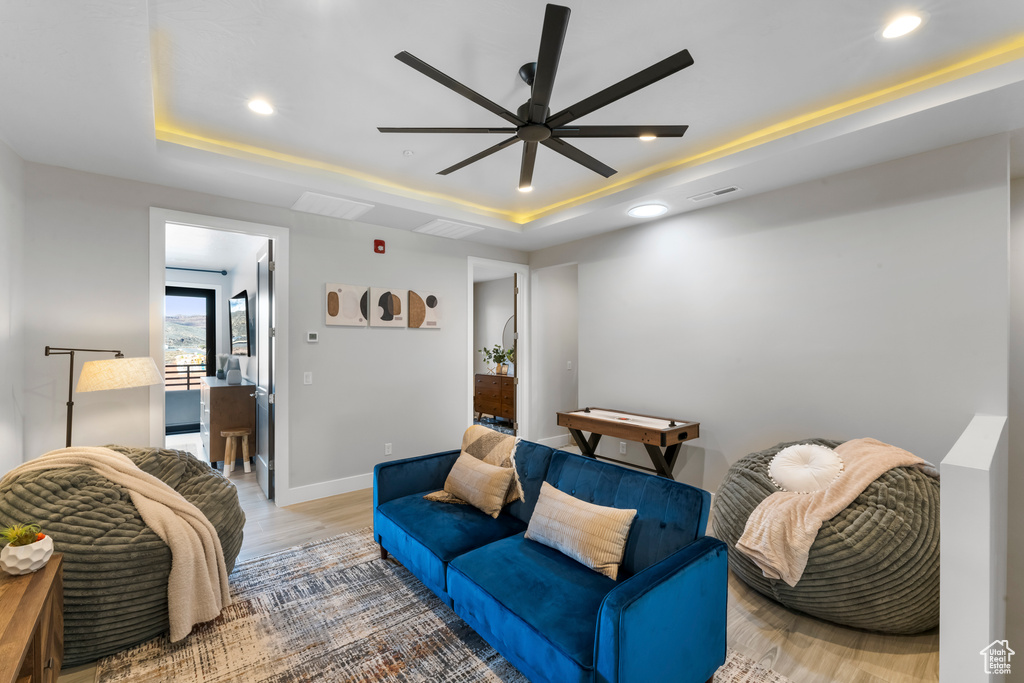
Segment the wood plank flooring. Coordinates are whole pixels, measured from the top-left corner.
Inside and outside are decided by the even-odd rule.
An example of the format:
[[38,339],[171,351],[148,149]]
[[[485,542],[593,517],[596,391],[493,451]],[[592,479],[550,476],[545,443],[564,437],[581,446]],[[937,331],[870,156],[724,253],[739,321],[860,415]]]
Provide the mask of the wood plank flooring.
[[[728,643],[730,647],[787,677],[794,683],[930,683],[938,680],[938,630],[915,636],[886,636],[845,628],[790,611],[757,593],[730,573],[728,615]],[[372,524],[372,491],[368,489],[282,508],[265,499],[253,473],[244,474],[238,465],[230,477],[238,488],[240,500],[247,519],[239,562],[313,540],[368,526]],[[58,683],[94,683],[97,674],[95,664],[62,670]],[[178,436],[173,447],[188,450],[202,457],[201,448]]]

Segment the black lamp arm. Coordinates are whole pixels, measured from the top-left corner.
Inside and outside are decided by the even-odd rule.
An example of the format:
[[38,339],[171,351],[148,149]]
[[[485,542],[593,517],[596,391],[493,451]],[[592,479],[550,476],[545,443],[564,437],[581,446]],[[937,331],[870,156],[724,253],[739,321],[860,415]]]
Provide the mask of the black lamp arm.
[[124,358],[123,353],[119,350],[88,349],[80,348],[57,347],[45,346],[45,356],[58,355],[69,355],[69,375],[67,409],[66,438],[66,447],[71,447],[72,422],[73,408],[74,404],[73,397],[74,357],[76,352],[114,353],[116,358]]

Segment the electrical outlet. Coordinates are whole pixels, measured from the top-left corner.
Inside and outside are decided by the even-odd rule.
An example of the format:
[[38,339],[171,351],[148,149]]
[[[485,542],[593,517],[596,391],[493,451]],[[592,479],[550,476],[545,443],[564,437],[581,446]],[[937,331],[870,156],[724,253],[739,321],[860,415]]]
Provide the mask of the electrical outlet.
[[303,381],[305,385],[312,385],[313,381],[312,372],[304,372],[303,377]]
[[388,456],[392,455],[392,444],[390,443],[385,443],[384,448],[384,453],[387,457]]
[[619,449],[619,453],[623,455],[627,454],[627,443],[623,441],[620,441]]

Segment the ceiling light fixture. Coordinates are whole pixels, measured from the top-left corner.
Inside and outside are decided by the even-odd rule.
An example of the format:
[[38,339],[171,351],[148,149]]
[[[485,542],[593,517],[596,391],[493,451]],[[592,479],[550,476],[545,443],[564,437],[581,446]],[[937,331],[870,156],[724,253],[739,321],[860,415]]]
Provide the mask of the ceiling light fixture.
[[518,187],[519,192],[527,193],[532,191],[533,187],[528,185],[526,186],[522,186]]
[[889,39],[901,37],[917,29],[922,24],[922,17],[917,15],[909,14],[898,17],[890,22],[885,28],[882,33],[883,37]]
[[653,134],[643,134],[638,137],[639,140],[644,141],[649,141],[657,139],[657,136]]
[[628,215],[637,218],[648,218],[660,216],[667,213],[668,209],[665,205],[659,204],[644,204],[633,207],[627,211]]
[[260,99],[253,99],[248,102],[249,109],[256,113],[263,115],[269,115],[274,113],[274,109],[267,101]]

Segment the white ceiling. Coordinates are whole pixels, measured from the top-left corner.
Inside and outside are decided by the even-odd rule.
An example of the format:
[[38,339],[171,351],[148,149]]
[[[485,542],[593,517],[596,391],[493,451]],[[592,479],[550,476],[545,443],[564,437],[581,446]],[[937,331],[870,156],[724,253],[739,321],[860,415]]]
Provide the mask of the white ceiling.
[[[842,3],[801,0],[742,4],[717,0],[593,0],[574,4],[554,90],[552,110],[560,109],[685,47],[696,64],[584,118],[581,123],[690,124],[686,137],[642,143],[634,140],[578,140],[575,144],[620,171],[608,181],[545,149],[539,152],[533,194],[517,193],[519,145],[445,177],[435,172],[503,138],[483,135],[383,135],[375,126],[494,126],[505,122],[392,58],[405,49],[512,111],[527,99],[527,87],[515,76],[519,66],[536,58],[545,4],[536,0],[298,0],[286,3],[245,0],[84,0],[74,3],[7,2],[0,6],[0,135],[25,159],[289,207],[307,189],[376,204],[360,221],[408,230],[440,217],[490,228],[466,239],[529,250],[628,225],[624,212],[633,204],[656,198],[676,213],[728,199],[696,205],[685,198],[729,184],[744,188],[732,198],[977,137],[1024,128],[1024,2],[1013,0],[864,0]],[[901,40],[887,41],[877,36],[886,20],[909,8],[927,16],[922,28]],[[791,119],[888,88],[897,88],[899,96],[883,97],[805,125]],[[786,135],[747,146],[735,141],[789,119]],[[252,96],[267,97],[278,109],[271,117],[258,117],[244,106]],[[1024,135],[1013,136],[1014,172],[1024,176]],[[953,65],[955,79],[936,78],[936,72]],[[688,159],[686,163],[652,173],[652,168]],[[921,77],[927,88],[905,87]],[[701,158],[724,144],[727,150]]]
[[[250,235],[177,224],[168,224],[166,229],[165,254],[166,265],[170,267],[216,270],[224,270],[229,274],[240,267],[255,268],[254,254],[268,240]],[[169,273],[167,278],[174,280],[173,276]]]

